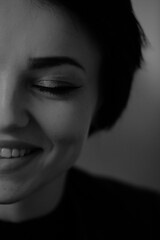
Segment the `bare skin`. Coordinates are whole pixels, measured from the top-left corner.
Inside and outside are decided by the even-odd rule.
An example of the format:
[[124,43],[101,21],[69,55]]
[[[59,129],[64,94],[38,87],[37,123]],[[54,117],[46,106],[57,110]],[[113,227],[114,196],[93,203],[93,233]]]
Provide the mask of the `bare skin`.
[[[36,145],[42,149],[41,153],[30,159],[30,163],[20,169],[16,170],[3,172],[3,169],[0,163],[0,219],[15,222],[19,222],[44,215],[53,210],[59,202],[63,193],[67,171],[75,162],[78,158],[88,137],[88,131],[95,111],[97,99],[97,82],[100,59],[99,52],[79,23],[74,25],[67,13],[56,8],[53,10],[36,6],[25,0],[5,0],[0,1],[0,116],[0,141],[5,140],[13,141],[16,140]],[[31,63],[40,58],[57,58],[65,57],[59,66],[55,63],[47,67],[30,67],[30,59],[35,60]],[[67,86],[68,89],[57,91],[57,88],[61,89]],[[72,60],[65,62],[68,58]],[[41,89],[36,86],[40,85]]]

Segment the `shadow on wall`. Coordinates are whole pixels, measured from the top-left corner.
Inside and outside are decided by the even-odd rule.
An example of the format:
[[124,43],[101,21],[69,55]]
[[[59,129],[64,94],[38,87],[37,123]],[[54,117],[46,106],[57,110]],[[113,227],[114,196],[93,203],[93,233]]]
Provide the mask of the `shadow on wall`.
[[155,189],[160,191],[160,31],[159,24],[160,0],[133,0],[133,6],[136,14],[151,44],[144,52],[144,56],[146,63],[142,70],[138,71],[135,77],[135,80],[127,110],[121,119],[111,131],[101,133],[90,139],[80,158],[76,164],[80,167],[86,169],[94,173],[116,178],[122,180],[132,183]]

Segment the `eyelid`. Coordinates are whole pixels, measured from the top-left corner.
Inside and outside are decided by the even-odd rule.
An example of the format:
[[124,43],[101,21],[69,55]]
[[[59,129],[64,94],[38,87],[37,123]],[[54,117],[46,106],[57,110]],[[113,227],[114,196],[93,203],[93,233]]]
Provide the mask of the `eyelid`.
[[72,76],[55,75],[47,75],[45,76],[39,77],[35,77],[33,82],[37,84],[40,84],[45,85],[49,87],[53,86],[54,87],[55,85],[62,86],[74,86],[79,85],[81,84],[81,80],[80,83],[74,75],[74,77]]
[[66,76],[62,76],[58,75],[59,76],[55,75],[57,76],[50,75],[46,75],[48,76],[39,77],[38,76],[37,81],[62,81],[71,80],[71,77]]
[[74,86],[77,85],[66,81],[61,81],[50,79],[51,80],[47,79],[46,80],[44,79],[36,79],[38,80],[34,81],[35,84],[40,85],[47,87],[51,87],[62,86]]
[[78,86],[71,84],[56,84],[53,86],[45,86],[45,84],[34,84],[32,85],[33,91],[35,88],[36,92],[41,92],[39,93],[43,95],[42,96],[48,97],[51,98],[49,97],[53,98],[52,97],[57,99],[58,98],[62,98],[66,97],[64,98],[71,96],[71,94],[75,92],[75,90],[77,90],[81,88],[83,86]]

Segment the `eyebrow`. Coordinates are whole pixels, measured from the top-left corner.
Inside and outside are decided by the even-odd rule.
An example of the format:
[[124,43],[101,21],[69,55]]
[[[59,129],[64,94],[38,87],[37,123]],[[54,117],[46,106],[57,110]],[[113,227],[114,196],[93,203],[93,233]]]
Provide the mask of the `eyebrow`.
[[70,65],[81,69],[81,70],[85,71],[85,69],[78,61],[73,58],[62,56],[56,56],[52,57],[46,57],[30,58],[29,61],[29,69],[31,70],[35,70],[48,68],[60,66],[66,65]]

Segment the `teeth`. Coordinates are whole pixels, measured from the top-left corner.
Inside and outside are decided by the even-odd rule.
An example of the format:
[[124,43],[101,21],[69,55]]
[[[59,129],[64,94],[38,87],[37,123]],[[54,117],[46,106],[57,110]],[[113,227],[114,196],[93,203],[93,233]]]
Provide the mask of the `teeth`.
[[2,148],[1,151],[1,157],[3,157],[10,158],[12,155],[12,151],[11,150],[6,148]]
[[20,152],[20,156],[24,156],[26,152],[26,150],[25,149],[21,149]]
[[29,149],[13,149],[5,148],[1,148],[0,151],[0,157],[9,158],[23,157],[25,155],[30,153],[32,151]]

